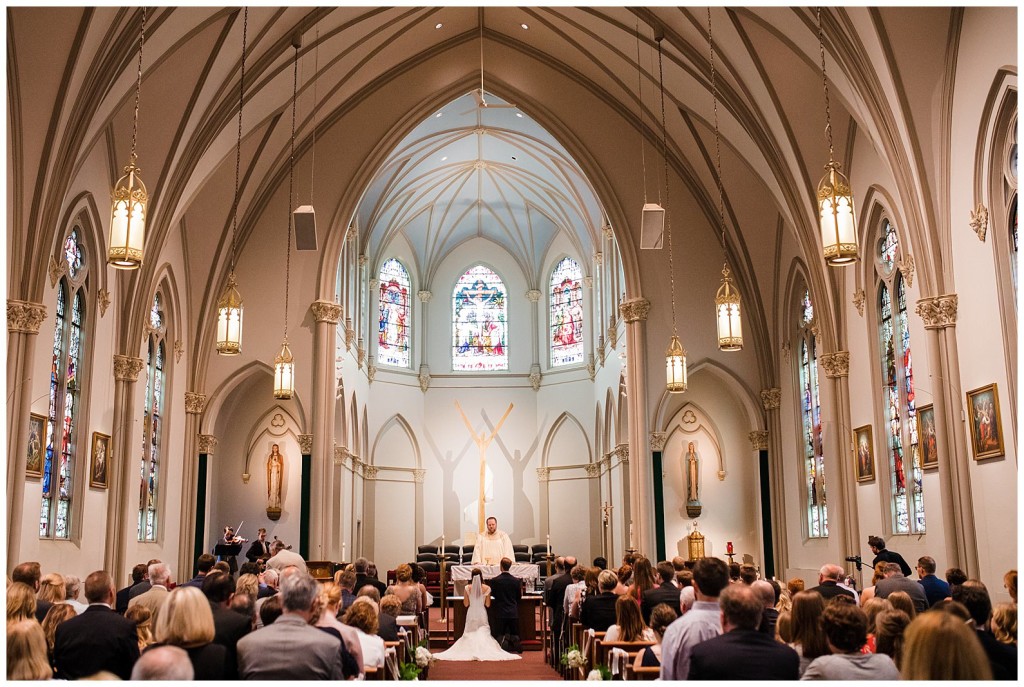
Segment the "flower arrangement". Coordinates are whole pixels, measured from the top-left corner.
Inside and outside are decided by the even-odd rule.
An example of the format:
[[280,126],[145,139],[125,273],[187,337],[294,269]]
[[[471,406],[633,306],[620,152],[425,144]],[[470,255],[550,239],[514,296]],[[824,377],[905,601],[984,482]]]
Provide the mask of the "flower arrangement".
[[611,680],[612,678],[611,672],[609,668],[603,664],[599,664],[592,670],[588,673],[586,680]]
[[586,660],[583,654],[577,645],[571,645],[566,649],[561,658],[561,664],[571,669],[577,669],[585,666]]
[[418,680],[421,675],[425,678],[425,674],[436,660],[428,648],[426,638],[412,649],[412,660],[407,662],[403,661],[399,661],[398,671],[400,680]]

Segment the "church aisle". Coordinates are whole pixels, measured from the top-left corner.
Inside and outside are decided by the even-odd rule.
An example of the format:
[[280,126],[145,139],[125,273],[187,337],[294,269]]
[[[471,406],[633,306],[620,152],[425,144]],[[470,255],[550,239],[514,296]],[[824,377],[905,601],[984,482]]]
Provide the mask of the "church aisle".
[[453,661],[438,661],[430,668],[429,681],[443,680],[448,681],[488,681],[492,680],[541,681],[561,680],[561,676],[543,661],[543,653],[539,651],[524,651],[521,661],[506,662],[502,661],[473,661],[469,662]]

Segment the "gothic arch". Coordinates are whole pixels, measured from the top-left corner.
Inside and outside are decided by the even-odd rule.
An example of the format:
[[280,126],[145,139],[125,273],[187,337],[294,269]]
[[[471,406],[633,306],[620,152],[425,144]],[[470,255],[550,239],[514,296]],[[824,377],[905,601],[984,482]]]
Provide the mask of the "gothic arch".
[[572,413],[565,411],[560,414],[552,424],[545,438],[541,463],[541,467],[548,467],[551,465],[550,454],[556,437],[565,425],[567,429],[574,426],[583,438],[586,448],[587,462],[592,464],[594,457],[590,440],[583,426],[579,421]]
[[[413,450],[414,468],[418,469],[422,468],[421,451],[416,435],[411,426],[401,413],[397,413],[384,422],[376,434],[367,460],[368,464],[380,466],[377,456],[377,448],[384,436],[392,429],[396,429],[405,435]],[[410,466],[395,466],[406,468]]]
[[[751,430],[763,429],[763,414],[758,403],[758,398],[752,390],[730,370],[716,361],[710,359],[706,359],[690,368],[689,374],[691,378],[702,373],[710,374],[725,384],[745,411],[747,423]],[[663,431],[667,424],[680,408],[688,404],[688,400],[678,404],[673,401],[681,397],[663,390],[653,417],[651,431]]]
[[[200,433],[212,434],[222,407],[235,391],[246,382],[255,377],[265,375],[273,379],[274,370],[270,365],[260,360],[255,360],[240,368],[227,378],[215,389],[209,394],[205,410],[202,416]],[[295,409],[293,414],[300,428],[308,427],[306,412],[299,393],[297,391],[291,401]]]
[[[251,474],[251,466],[250,462],[252,454],[260,448],[260,444],[266,436],[275,439],[290,436],[296,444],[300,443],[297,435],[301,433],[301,426],[298,421],[287,408],[280,404],[275,404],[254,422],[245,440],[245,473]],[[268,431],[267,426],[273,427],[275,419],[279,414],[284,422],[279,432]],[[299,456],[288,456],[286,457],[295,460]]]

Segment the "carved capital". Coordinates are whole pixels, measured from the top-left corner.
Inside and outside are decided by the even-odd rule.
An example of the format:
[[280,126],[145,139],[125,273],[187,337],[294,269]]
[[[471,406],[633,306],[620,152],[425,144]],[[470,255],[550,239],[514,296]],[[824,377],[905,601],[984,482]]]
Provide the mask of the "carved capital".
[[358,263],[360,267],[365,267],[368,261],[368,257],[364,254],[362,254],[358,256]]
[[368,286],[371,291],[375,291],[379,285],[379,280],[375,277],[368,279]]
[[626,323],[631,323],[646,320],[652,303],[646,298],[635,298],[620,303],[619,307],[619,311]]
[[597,357],[598,355],[599,364],[603,367],[605,364],[606,357],[606,353],[605,340],[603,335],[601,335],[598,340]]
[[601,471],[601,467],[599,463],[589,463],[584,466],[588,478],[593,478],[600,477]]
[[531,289],[525,293],[527,299],[532,303],[538,303],[542,295],[541,291],[535,289]]
[[781,401],[781,388],[769,388],[761,391],[760,394],[765,411],[776,410],[780,407]]
[[594,280],[592,276],[585,276],[583,279],[584,286],[587,288],[592,288]]
[[313,450],[313,434],[299,434],[298,439],[300,451],[303,455],[311,455]]
[[421,290],[417,292],[417,296],[420,302],[425,303],[429,303],[432,297],[432,292],[428,290]]
[[822,354],[819,359],[827,378],[832,378],[845,377],[849,376],[849,368],[850,356],[848,351],[840,351],[830,354]]
[[602,228],[603,235],[606,239],[610,239],[614,238],[614,231],[610,225],[604,225]]
[[588,355],[588,361],[586,367],[589,379],[592,381],[595,379],[596,373],[596,367],[594,357],[592,353]]
[[336,466],[343,466],[347,458],[351,455],[347,448],[343,446],[334,446],[333,461]]
[[377,479],[378,473],[378,468],[375,466],[363,464],[362,469],[363,478],[367,480],[373,480]]
[[345,341],[346,351],[350,350],[352,344],[355,337],[355,332],[349,317],[346,317]]
[[51,255],[49,259],[48,272],[51,284],[51,287],[55,287],[60,278],[66,273],[67,267],[65,260],[58,260]]
[[621,463],[628,463],[629,459],[629,445],[625,443],[620,443],[614,448],[612,453],[618,458]]
[[180,359],[184,352],[185,348],[182,340],[179,339],[174,342],[174,346],[173,348],[175,356],[175,362],[180,362]]
[[418,379],[421,391],[425,393],[429,389],[431,382],[431,377],[428,365],[421,365],[419,372]]
[[217,439],[214,435],[206,434],[200,434],[198,437],[198,449],[200,453],[211,455],[215,453],[217,445]]
[[865,291],[862,289],[857,289],[853,296],[852,303],[856,308],[860,316],[863,316],[866,297]]
[[145,362],[140,358],[135,358],[123,355],[115,354],[113,357],[115,379],[119,381],[126,381],[135,382]]
[[593,256],[594,263],[598,266],[602,266],[604,261],[604,256],[602,252],[596,252]]
[[550,475],[550,469],[545,467],[541,467],[536,469],[538,482],[545,482],[549,481]]
[[908,254],[902,259],[897,262],[897,266],[907,284],[908,287],[912,286],[914,277],[915,267],[913,256]]
[[916,313],[923,319],[926,329],[938,329],[956,325],[958,301],[957,294],[947,294],[934,297],[921,299],[917,302]]
[[768,446],[769,432],[766,430],[760,430],[756,431],[752,431],[747,435],[751,443],[751,448],[754,450],[766,450],[770,447]]
[[357,365],[359,369],[362,369],[364,363],[366,358],[366,350],[364,344],[364,340],[360,337],[357,343]]
[[311,303],[310,308],[314,316],[315,322],[324,322],[332,324],[336,324],[340,321],[342,313],[342,305],[330,301],[318,300]]
[[607,335],[608,341],[612,350],[615,350],[617,345],[617,330],[614,321],[607,329]]
[[37,334],[42,322],[46,319],[47,311],[45,306],[41,304],[12,299],[8,299],[7,304],[8,331],[31,334]]
[[418,484],[422,484],[425,480],[426,470],[417,468],[412,470],[414,482]]
[[652,432],[649,436],[649,444],[651,451],[662,451],[666,445],[667,439],[667,434],[664,432]]
[[186,414],[198,415],[203,413],[207,397],[205,394],[194,392],[185,392],[185,410]]
[[375,378],[377,371],[377,367],[373,363],[367,364],[367,375],[368,383],[372,384]]
[[971,211],[969,224],[971,228],[977,235],[980,241],[985,242],[988,227],[989,211],[983,204],[979,204],[975,210]]
[[529,374],[529,381],[534,391],[539,391],[541,384],[542,375],[540,370],[540,366],[535,364],[531,366],[531,370]]

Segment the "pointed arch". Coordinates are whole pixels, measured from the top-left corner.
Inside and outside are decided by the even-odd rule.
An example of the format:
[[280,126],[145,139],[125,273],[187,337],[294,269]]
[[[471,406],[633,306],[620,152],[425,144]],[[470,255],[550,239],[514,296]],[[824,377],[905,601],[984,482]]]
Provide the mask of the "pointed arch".
[[[555,420],[548,431],[544,441],[541,467],[551,467],[551,456],[557,447],[557,440],[568,430],[571,435],[573,428],[583,439],[582,444],[585,448],[586,463],[593,463],[593,456],[590,440],[582,424],[572,413],[564,410]],[[569,464],[579,464],[579,461],[570,460]]]
[[[702,373],[707,373],[724,383],[744,409],[748,425],[752,430],[763,429],[763,414],[760,410],[758,398],[745,382],[738,377],[734,372],[714,360],[706,359],[691,367],[689,374],[691,378]],[[680,396],[663,390],[653,417],[651,431],[663,431],[671,417],[676,414],[681,400]],[[683,401],[682,406],[687,402]]]
[[563,255],[554,265],[549,272],[548,287],[548,335],[549,363],[552,368],[583,363],[585,359],[584,332],[585,317],[583,303],[583,271],[581,265],[569,255]]
[[[200,433],[215,434],[214,430],[222,407],[238,388],[256,378],[265,377],[267,382],[267,397],[271,398],[274,371],[272,366],[261,360],[254,360],[241,367],[219,384],[209,395],[205,410],[202,416]],[[294,409],[293,413],[300,428],[310,426],[300,392],[297,390],[291,401]]]
[[413,466],[388,463],[397,467],[409,468],[410,467],[418,469],[422,468],[421,452],[417,437],[410,424],[401,413],[397,413],[386,420],[377,432],[367,460],[370,465],[381,465],[377,458],[377,450],[382,440],[389,431],[394,430],[403,434],[412,448]]
[[452,305],[452,371],[492,371],[509,369],[508,340],[508,310],[506,281],[493,268],[482,262],[477,262],[461,274],[451,291]]
[[383,262],[378,273],[377,354],[377,363],[406,369],[411,366],[412,311],[411,301],[412,281],[410,272],[398,258],[392,257]]

